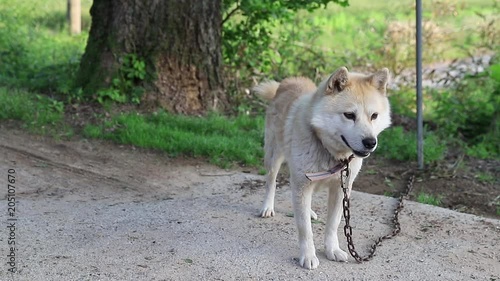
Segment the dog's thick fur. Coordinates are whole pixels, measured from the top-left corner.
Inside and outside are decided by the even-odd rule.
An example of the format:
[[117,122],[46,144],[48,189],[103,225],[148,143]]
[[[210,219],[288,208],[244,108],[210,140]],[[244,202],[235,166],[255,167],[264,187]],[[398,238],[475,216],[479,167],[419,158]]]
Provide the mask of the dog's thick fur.
[[349,195],[354,181],[362,165],[362,161],[377,147],[377,135],[390,125],[390,108],[386,93],[386,89],[389,78],[389,71],[385,68],[371,75],[348,72],[347,68],[341,67],[317,87],[310,79],[299,77],[287,78],[280,83],[273,81],[261,83],[253,90],[263,98],[270,101],[266,114],[265,143],[265,166],[268,172],[266,179],[267,190],[263,206],[260,212],[261,217],[274,217],[274,202],[277,174],[282,164],[286,159],[290,172],[290,182],[293,198],[294,214],[298,230],[300,250],[300,265],[308,269],[316,268],[319,263],[313,241],[311,217],[316,218],[316,214],[311,209],[312,192],[318,187],[323,186],[329,188],[327,220],[325,234],[325,252],[328,260],[347,261],[348,254],[340,249],[337,232],[342,212],[342,192],[340,186],[340,177],[338,173],[325,180],[311,182],[305,177],[305,173],[326,171],[354,153],[355,157],[350,164],[351,173],[348,182]]

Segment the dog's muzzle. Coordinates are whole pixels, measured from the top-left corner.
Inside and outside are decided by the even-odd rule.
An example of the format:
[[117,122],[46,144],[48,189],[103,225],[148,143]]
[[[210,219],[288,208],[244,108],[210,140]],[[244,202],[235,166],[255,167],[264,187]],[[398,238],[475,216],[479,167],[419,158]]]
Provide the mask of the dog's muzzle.
[[375,138],[366,138],[362,140],[363,145],[367,150],[362,151],[356,150],[353,149],[349,144],[343,135],[341,135],[341,137],[343,141],[352,151],[354,155],[361,158],[365,158],[369,156],[372,151],[373,153],[373,151],[377,144],[377,142]]

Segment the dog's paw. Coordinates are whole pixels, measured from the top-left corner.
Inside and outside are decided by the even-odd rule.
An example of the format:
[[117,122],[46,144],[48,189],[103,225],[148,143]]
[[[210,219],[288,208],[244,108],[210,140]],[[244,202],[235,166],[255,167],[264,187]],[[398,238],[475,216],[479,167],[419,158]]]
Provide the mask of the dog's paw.
[[341,262],[347,262],[348,258],[348,254],[344,251],[339,248],[338,248],[331,251],[326,250],[326,255],[329,260]]
[[273,217],[275,214],[274,208],[268,207],[263,207],[260,212],[260,217],[265,218]]
[[310,213],[311,211],[310,215],[313,220],[317,220],[318,219],[318,215],[311,209]]
[[299,264],[303,267],[307,269],[313,269],[317,268],[319,264],[319,260],[314,253],[311,255],[303,255],[300,257]]

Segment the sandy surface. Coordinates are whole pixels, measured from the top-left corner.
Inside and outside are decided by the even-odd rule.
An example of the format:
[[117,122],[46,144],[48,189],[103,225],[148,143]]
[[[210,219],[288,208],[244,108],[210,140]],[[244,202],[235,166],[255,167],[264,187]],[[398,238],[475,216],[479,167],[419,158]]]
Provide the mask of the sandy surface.
[[[316,270],[304,270],[297,265],[298,245],[288,187],[278,189],[276,197],[276,217],[264,220],[256,216],[264,195],[263,188],[249,188],[244,182],[250,180],[264,180],[262,176],[237,171],[227,171],[192,160],[173,160],[162,154],[94,141],[56,141],[1,127],[0,131],[1,221],[8,226],[7,185],[9,169],[15,169],[15,230],[3,227],[0,232],[0,255],[3,260],[0,280],[490,280],[500,280],[500,221],[407,201],[401,216],[402,233],[394,239],[385,241],[372,261],[358,265],[352,258],[347,264],[328,261],[323,252],[324,224],[313,224],[320,265]],[[390,230],[390,215],[396,201],[391,198],[355,192],[352,199],[352,220],[356,249],[363,254],[375,238]],[[313,208],[322,219],[326,213],[325,191],[314,196]],[[8,273],[12,265],[7,264],[12,233],[16,244],[15,258],[16,274]],[[341,235],[341,248],[347,248]]]

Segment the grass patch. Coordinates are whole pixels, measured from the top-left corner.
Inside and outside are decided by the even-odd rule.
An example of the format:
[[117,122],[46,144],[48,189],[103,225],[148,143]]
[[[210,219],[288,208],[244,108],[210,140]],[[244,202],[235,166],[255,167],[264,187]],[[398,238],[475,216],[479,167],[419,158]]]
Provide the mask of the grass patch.
[[[383,132],[379,136],[379,145],[376,153],[381,155],[386,158],[390,159],[394,159],[402,161],[417,161],[417,141],[415,132],[405,132],[403,128],[399,126],[392,127]],[[426,132],[424,136],[424,162],[427,164],[443,159],[446,151],[446,144],[438,138],[433,132]]]
[[475,177],[480,181],[484,183],[494,183],[496,179],[495,176],[487,172],[479,172]]
[[387,197],[395,197],[395,194],[391,191],[384,191],[383,195]]
[[0,112],[0,120],[17,120],[22,121],[23,126],[36,133],[49,134],[56,133],[66,135],[71,135],[73,131],[63,124],[64,116],[64,107],[62,103],[48,97],[40,95],[36,95],[27,91],[2,87],[0,87],[0,108],[3,108]]
[[437,197],[431,194],[428,194],[424,192],[420,192],[417,197],[417,202],[430,205],[436,206],[440,206],[441,204],[441,196],[437,196]]
[[160,112],[149,115],[143,115],[135,113],[123,114],[115,117],[101,125],[87,125],[84,129],[84,135],[88,137],[109,139],[119,143],[135,145],[139,147],[158,149],[164,151],[173,156],[182,155],[194,157],[208,157],[212,163],[224,167],[228,167],[235,162],[243,165],[258,166],[262,163],[263,149],[264,117],[254,117],[243,115],[233,118],[212,114],[203,118],[190,116],[174,115],[164,112]]

